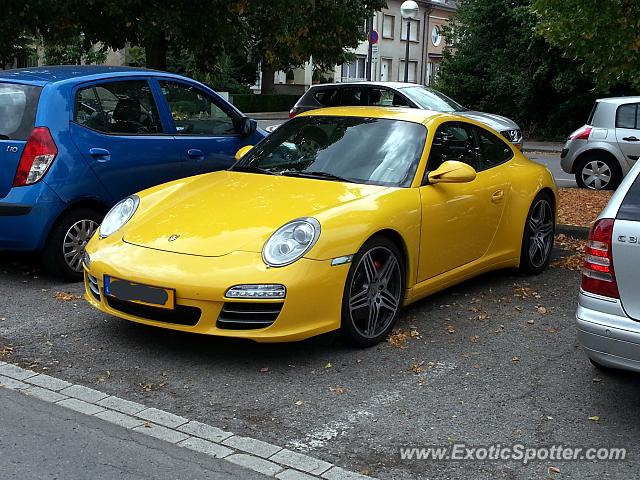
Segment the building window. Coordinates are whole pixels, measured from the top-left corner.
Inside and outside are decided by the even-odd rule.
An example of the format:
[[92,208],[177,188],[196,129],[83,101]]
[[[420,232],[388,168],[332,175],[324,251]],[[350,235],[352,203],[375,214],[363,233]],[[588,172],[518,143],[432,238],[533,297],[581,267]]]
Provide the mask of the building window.
[[[417,71],[418,61],[409,61],[408,76],[408,82],[416,83],[417,79]],[[398,77],[398,81],[404,81],[405,65],[405,61],[401,59],[399,66]]]
[[382,34],[383,38],[387,38],[392,39],[394,38],[395,22],[395,16],[392,15],[384,14],[383,19]]
[[[419,38],[420,20],[410,20],[411,24],[410,33],[410,41],[415,42],[419,42]],[[407,31],[407,20],[401,19],[401,40],[406,41],[407,34],[406,29]]]
[[434,26],[431,33],[431,40],[433,45],[437,47],[441,44],[442,40],[442,30],[440,26]]
[[440,62],[429,62],[428,65],[428,72],[427,84],[430,85],[434,84],[437,79],[439,69],[440,65]]
[[366,79],[366,56],[358,56],[354,61],[350,63],[346,63],[342,65],[342,81],[344,82],[362,80]]

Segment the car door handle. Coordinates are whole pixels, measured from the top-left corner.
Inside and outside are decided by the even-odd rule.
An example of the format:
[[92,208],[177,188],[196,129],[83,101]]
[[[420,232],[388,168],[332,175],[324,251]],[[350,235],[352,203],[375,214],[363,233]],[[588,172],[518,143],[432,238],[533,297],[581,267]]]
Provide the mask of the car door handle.
[[105,162],[110,160],[111,156],[110,151],[106,149],[100,148],[91,148],[89,151],[90,155],[95,158],[100,162]]
[[204,155],[202,151],[198,149],[189,149],[187,152],[188,157],[194,159],[203,159]]
[[503,190],[499,190],[493,193],[491,198],[492,202],[498,202],[503,200],[504,196],[504,192]]
[[635,142],[640,141],[637,137],[633,136],[629,136],[631,137],[623,137],[622,140],[631,142]]

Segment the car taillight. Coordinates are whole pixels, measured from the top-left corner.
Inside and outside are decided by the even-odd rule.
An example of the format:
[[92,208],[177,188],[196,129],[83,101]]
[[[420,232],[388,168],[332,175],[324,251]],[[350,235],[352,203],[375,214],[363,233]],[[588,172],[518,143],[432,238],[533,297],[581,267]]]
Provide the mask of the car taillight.
[[289,117],[290,119],[295,117],[299,112],[299,109],[295,107],[293,107],[289,112]]
[[585,260],[582,272],[582,289],[588,292],[614,298],[619,298],[619,294],[613,266],[612,245],[612,236],[614,224],[614,219],[608,218],[604,218],[597,221],[591,228],[585,250]]
[[590,134],[592,130],[592,126],[584,126],[572,133],[568,138],[568,140],[588,140]]
[[44,127],[36,127],[33,130],[25,146],[12,185],[16,187],[28,185],[35,183],[43,177],[57,155],[58,151],[55,143],[48,128]]

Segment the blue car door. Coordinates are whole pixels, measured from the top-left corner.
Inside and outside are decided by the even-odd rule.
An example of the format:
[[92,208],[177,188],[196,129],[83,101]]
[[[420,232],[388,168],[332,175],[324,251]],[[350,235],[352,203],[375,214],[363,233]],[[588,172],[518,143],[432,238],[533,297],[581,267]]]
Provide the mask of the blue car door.
[[167,133],[168,125],[163,125],[157,107],[157,102],[148,79],[138,77],[134,79],[113,79],[77,87],[74,91],[75,104],[73,121],[70,126],[71,135],[78,148],[110,195],[115,202],[137,191],[184,176],[181,160],[175,149],[173,134]]
[[168,79],[158,79],[159,90],[166,100],[165,105],[172,120],[178,154],[183,162],[185,175],[190,176],[228,168],[234,161],[235,154],[240,147],[257,142],[262,136],[257,132],[245,137],[239,133],[242,116],[232,107],[220,97],[209,92],[197,85],[182,80]]

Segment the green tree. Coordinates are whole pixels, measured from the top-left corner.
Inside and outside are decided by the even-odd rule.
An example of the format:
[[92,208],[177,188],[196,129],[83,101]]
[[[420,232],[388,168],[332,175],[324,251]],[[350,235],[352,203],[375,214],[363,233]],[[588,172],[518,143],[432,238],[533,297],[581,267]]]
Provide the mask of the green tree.
[[640,1],[633,0],[535,0],[534,11],[539,21],[537,30],[552,44],[556,46],[569,58],[578,58],[584,61],[583,67],[584,71],[593,75],[597,81],[598,88],[603,91],[620,84],[628,84],[640,88]]
[[245,21],[245,34],[248,39],[251,50],[261,59],[262,73],[262,93],[273,93],[273,76],[276,71],[284,71],[301,66],[312,58],[314,64],[321,70],[328,69],[349,59],[348,49],[356,47],[365,37],[363,26],[366,19],[386,5],[385,0],[275,0],[250,0],[242,14]]
[[48,65],[79,65],[83,63],[88,64],[98,64],[103,63],[106,59],[106,50],[104,47],[90,46],[86,45],[81,35],[62,44],[47,44],[44,48],[44,63]]
[[34,2],[22,0],[3,0],[1,9],[2,19],[0,30],[0,68],[4,68],[5,64],[12,64],[17,57],[27,56],[34,52],[33,46],[35,37],[37,33],[37,26],[39,19],[39,7],[38,2]]
[[514,119],[531,135],[539,137],[556,137],[563,136],[584,122],[594,98],[593,83],[588,76],[581,74],[579,62],[564,58],[558,49],[552,47],[535,33],[536,18],[530,9],[532,0],[463,0],[451,25],[445,29],[445,35],[456,39],[454,49],[446,51],[437,82],[437,87],[470,108],[501,114]]

